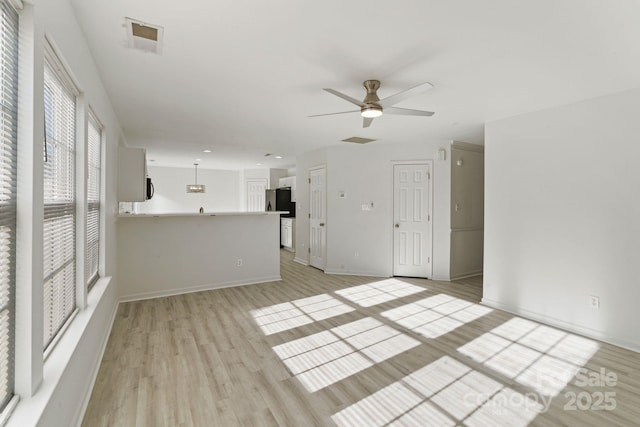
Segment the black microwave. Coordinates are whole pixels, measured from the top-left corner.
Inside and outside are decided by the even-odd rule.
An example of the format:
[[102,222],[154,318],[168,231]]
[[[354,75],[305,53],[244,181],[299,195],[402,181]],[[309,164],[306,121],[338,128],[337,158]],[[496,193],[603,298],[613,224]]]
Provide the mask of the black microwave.
[[152,198],[154,194],[154,187],[152,183],[151,178],[147,177],[146,180],[146,199],[148,200]]

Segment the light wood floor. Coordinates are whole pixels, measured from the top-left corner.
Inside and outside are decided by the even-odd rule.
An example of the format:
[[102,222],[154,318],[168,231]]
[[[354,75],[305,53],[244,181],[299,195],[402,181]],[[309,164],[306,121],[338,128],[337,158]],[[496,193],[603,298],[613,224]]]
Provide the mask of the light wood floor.
[[331,275],[294,263],[290,253],[282,252],[282,281],[121,304],[82,426],[305,426],[444,425],[640,426],[640,354],[531,322],[478,304],[482,286],[480,278],[445,283],[418,279],[385,279]]

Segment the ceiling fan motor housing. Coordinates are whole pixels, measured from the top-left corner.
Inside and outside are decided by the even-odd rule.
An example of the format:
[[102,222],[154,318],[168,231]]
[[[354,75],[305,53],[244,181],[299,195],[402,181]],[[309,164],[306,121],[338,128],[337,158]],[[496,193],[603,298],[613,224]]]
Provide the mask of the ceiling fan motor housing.
[[363,105],[361,108],[361,113],[363,117],[377,117],[381,115],[383,109],[378,103],[380,100],[377,94],[377,90],[379,89],[380,85],[380,81],[376,80],[368,80],[362,83],[367,93],[363,101]]
[[377,95],[377,91],[380,86],[380,81],[376,80],[368,80],[362,83],[367,93],[366,97],[363,101],[363,103],[368,104],[372,104],[376,103],[380,101],[379,97]]

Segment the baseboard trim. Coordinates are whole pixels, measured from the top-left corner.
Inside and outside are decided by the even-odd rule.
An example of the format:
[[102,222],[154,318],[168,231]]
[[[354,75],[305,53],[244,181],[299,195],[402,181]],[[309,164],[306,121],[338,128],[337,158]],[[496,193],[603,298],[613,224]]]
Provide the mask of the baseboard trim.
[[301,259],[303,258],[294,257],[293,261],[300,264],[307,266],[309,265],[307,260]]
[[483,275],[483,270],[479,270],[479,271],[470,272],[458,274],[459,275],[454,275],[450,276],[450,280],[456,280],[478,276]]
[[263,283],[279,281],[282,280],[280,275],[275,276],[269,276],[237,281],[233,281],[210,284],[200,285],[183,288],[176,288],[159,291],[146,292],[122,296],[118,299],[120,303],[173,296],[190,293],[212,290],[233,287],[251,285]]
[[328,270],[324,270],[325,274],[338,275],[358,276],[371,277],[384,278],[388,278],[392,277],[392,276],[379,272],[357,272],[338,270],[332,270],[326,269]]
[[116,317],[119,305],[119,301],[116,299],[113,310],[109,327],[107,328],[103,337],[101,347],[98,353],[99,355],[95,361],[94,371],[89,386],[88,391],[85,395],[79,412],[79,416],[76,420],[76,426],[81,427],[95,384],[108,342]]
[[565,321],[557,318],[545,315],[529,310],[503,304],[497,301],[486,298],[482,298],[481,303],[489,307],[497,309],[555,327],[556,327],[610,344],[636,352],[640,352],[640,343],[629,341],[615,337],[611,337],[603,331],[577,325]]

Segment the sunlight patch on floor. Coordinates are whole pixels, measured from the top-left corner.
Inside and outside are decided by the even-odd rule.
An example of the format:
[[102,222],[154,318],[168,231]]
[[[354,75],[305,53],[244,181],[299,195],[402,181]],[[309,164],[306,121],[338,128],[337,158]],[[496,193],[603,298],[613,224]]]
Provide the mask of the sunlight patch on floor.
[[548,396],[556,396],[600,348],[597,342],[522,318],[513,318],[503,324],[458,348],[459,352],[505,376]]
[[386,318],[427,338],[436,338],[454,330],[463,325],[479,318],[493,311],[492,309],[444,294],[440,294],[390,310],[380,313]]
[[315,296],[296,300],[275,305],[251,311],[252,316],[265,335],[269,335],[287,330],[346,313],[354,311],[354,308],[326,294],[323,294]]
[[281,358],[289,370],[304,386],[310,392],[314,392],[412,348],[417,346],[421,343],[372,318],[366,318],[273,347],[274,352]]
[[401,423],[400,418],[408,425],[423,426],[454,426],[455,422],[437,409],[428,402],[424,402],[424,398],[400,381],[392,384],[339,412],[332,417],[333,421],[339,426],[385,426],[394,421]]
[[418,293],[426,290],[425,288],[409,284],[398,279],[393,278],[335,291],[335,293],[363,307],[368,307]]
[[353,426],[414,426],[455,426],[462,422],[469,426],[503,426],[524,427],[539,413],[544,410],[544,406],[533,398],[521,394],[474,370],[449,356],[444,356],[436,361],[340,411],[332,416],[332,420],[340,427]]

